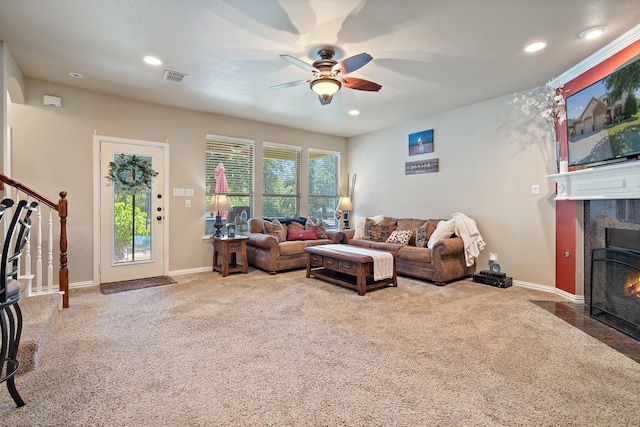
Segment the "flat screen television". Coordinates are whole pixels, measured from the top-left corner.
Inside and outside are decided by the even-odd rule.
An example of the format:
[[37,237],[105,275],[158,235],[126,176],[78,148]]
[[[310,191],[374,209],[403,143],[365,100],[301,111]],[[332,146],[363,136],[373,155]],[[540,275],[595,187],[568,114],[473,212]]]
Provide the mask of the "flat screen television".
[[568,161],[571,166],[590,164],[605,164],[616,159],[627,160],[640,157],[640,108],[638,101],[640,97],[640,57],[636,57],[627,64],[600,80],[566,98],[568,153]]

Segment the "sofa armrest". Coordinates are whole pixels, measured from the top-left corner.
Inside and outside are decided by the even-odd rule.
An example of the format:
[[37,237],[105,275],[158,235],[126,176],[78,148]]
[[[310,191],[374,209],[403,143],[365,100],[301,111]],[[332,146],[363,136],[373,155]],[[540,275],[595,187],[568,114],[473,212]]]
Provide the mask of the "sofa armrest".
[[262,249],[269,250],[273,248],[277,250],[278,246],[278,240],[273,236],[268,234],[256,233],[247,233],[245,234],[248,238],[247,245]]
[[343,243],[348,243],[349,241],[350,240],[354,238],[355,234],[355,229],[344,229],[346,230],[342,230],[342,232],[344,236]]
[[344,232],[342,231],[326,231],[327,237],[335,244],[343,243],[345,239]]
[[454,255],[459,254],[464,252],[464,243],[461,237],[452,237],[450,238],[444,239],[436,242],[433,247],[432,251],[442,256]]

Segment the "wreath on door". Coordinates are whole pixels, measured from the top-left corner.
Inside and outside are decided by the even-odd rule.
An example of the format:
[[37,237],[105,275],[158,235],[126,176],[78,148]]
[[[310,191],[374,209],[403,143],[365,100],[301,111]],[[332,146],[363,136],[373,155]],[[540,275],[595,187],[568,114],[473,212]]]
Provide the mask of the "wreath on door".
[[114,159],[109,165],[109,174],[105,177],[113,182],[117,189],[121,190],[129,194],[144,193],[148,191],[152,186],[153,178],[158,175],[158,172],[154,171],[148,158],[135,155],[117,154]]

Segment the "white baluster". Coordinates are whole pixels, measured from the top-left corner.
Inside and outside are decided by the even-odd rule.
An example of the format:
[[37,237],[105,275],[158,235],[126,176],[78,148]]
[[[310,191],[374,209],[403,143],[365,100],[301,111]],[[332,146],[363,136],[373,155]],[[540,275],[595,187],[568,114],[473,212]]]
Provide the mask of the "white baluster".
[[47,282],[48,292],[51,293],[53,292],[53,278],[54,274],[53,273],[53,230],[52,209],[49,209],[49,221],[48,250],[47,273]]
[[41,205],[38,205],[37,216],[36,243],[36,286],[38,294],[42,293],[42,218]]

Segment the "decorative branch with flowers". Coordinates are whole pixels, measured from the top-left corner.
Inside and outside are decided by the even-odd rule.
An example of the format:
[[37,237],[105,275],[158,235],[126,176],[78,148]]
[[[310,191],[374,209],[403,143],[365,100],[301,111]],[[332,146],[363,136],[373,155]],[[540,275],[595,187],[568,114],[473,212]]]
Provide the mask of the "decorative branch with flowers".
[[556,88],[552,86],[551,81],[545,85],[538,87],[529,91],[521,93],[516,93],[510,104],[516,104],[516,108],[520,110],[527,115],[533,115],[546,121],[549,126],[553,138],[556,168],[557,172],[559,168],[560,154],[559,150],[560,146],[557,140],[556,133],[556,124],[562,124],[566,119],[566,114],[565,99],[562,93],[562,85]]

